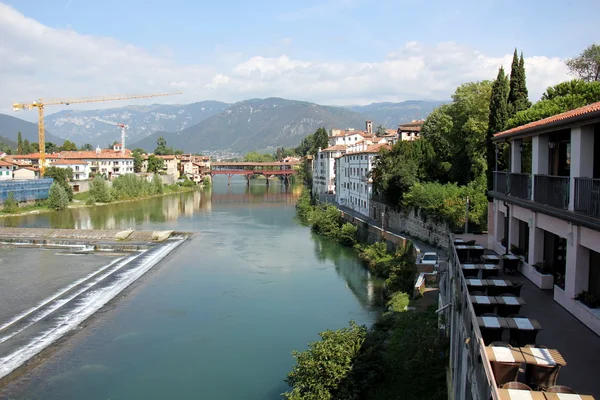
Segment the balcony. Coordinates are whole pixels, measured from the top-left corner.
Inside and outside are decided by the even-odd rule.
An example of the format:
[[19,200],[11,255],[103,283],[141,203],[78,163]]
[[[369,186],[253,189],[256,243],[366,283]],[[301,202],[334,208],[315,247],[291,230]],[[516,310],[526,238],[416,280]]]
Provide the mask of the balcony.
[[534,201],[538,203],[564,210],[567,210],[569,205],[570,177],[545,175],[535,175],[534,180]]
[[531,177],[529,174],[517,173],[509,173],[508,176],[508,192],[511,196],[516,197],[527,200],[531,200]]
[[575,178],[575,196],[574,211],[580,213],[596,218],[600,218],[600,179],[582,178]]
[[494,191],[498,193],[505,194],[509,193],[508,192],[508,176],[507,172],[501,171],[495,171],[494,174]]

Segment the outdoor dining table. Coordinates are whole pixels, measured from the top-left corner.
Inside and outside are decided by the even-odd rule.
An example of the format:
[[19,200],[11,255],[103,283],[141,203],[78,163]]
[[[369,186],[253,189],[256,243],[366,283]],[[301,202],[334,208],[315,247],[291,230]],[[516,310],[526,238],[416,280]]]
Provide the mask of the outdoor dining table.
[[518,348],[514,348],[499,346],[489,346],[485,348],[487,358],[489,359],[496,382],[497,385],[500,386],[508,382],[515,381],[519,373],[521,363],[526,362],[521,352]]
[[520,347],[519,350],[523,356],[525,363],[530,365],[551,366],[566,366],[567,364],[563,357],[558,350],[554,349],[550,349],[533,347]]
[[495,296],[495,301],[496,299],[497,304],[506,305],[525,305],[526,303],[524,299],[520,297],[510,296]]
[[547,400],[546,393],[535,391],[522,390],[510,389],[497,389],[501,400]]
[[484,264],[498,264],[500,263],[500,259],[499,256],[493,254],[489,254],[487,255],[483,255],[481,258]]
[[512,273],[516,273],[518,270],[519,260],[520,262],[519,258],[511,254],[506,254],[502,256],[502,263],[503,271],[505,274],[507,270]]
[[497,304],[497,301],[495,297],[491,296],[471,295],[470,298],[472,304],[487,305],[493,305]]
[[523,317],[519,317],[517,318],[506,318],[506,321],[510,329],[521,330],[523,331],[542,330],[542,326],[540,324],[537,320]]
[[588,395],[571,394],[567,394],[551,393],[546,392],[544,393],[545,397],[545,400],[594,400],[594,396]]
[[477,321],[480,328],[493,329],[503,329],[508,327],[506,319],[501,317],[481,316],[477,317]]
[[464,244],[466,242],[462,239],[458,238],[453,240],[453,244],[456,245]]

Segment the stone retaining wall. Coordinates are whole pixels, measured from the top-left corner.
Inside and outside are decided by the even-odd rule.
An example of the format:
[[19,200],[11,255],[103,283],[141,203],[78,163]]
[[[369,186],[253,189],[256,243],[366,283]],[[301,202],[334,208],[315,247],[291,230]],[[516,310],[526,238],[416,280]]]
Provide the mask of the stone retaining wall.
[[402,232],[436,246],[444,248],[448,248],[448,236],[449,228],[447,224],[424,219],[413,209],[408,212],[396,211],[384,204],[371,200],[371,213],[370,217],[380,222],[383,214],[384,218],[384,225],[387,229]]

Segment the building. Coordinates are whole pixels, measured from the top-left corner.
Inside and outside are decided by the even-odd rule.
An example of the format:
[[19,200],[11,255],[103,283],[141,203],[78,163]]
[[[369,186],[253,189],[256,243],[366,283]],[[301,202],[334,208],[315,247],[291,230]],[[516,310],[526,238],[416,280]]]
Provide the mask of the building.
[[52,164],[52,166],[65,169],[67,168],[71,168],[73,172],[72,180],[75,181],[85,180],[89,179],[90,166],[86,161],[75,159],[59,159]]
[[336,202],[341,205],[348,207],[366,216],[370,216],[370,200],[372,193],[372,178],[370,174],[374,166],[374,163],[381,149],[391,147],[386,143],[374,144],[366,145],[356,151],[349,150],[335,159],[335,187]]
[[421,129],[424,122],[424,120],[413,120],[412,122],[404,124],[398,125],[397,136],[397,140],[408,141],[412,141],[417,140],[420,136]]
[[16,180],[27,180],[38,179],[40,176],[39,170],[38,168],[30,167],[21,167],[16,169],[13,173],[13,179]]
[[178,179],[180,175],[179,168],[179,160],[176,156],[172,155],[160,155],[155,157],[162,159],[164,162],[163,167],[163,171],[165,174],[173,176],[174,179]]
[[[596,333],[600,335],[600,309],[591,309],[575,299],[583,293],[600,298],[600,102],[498,133],[494,137],[495,143],[506,142],[510,143],[510,171],[495,171],[493,190],[489,193],[493,199],[488,220],[488,247],[501,254],[509,251],[523,256],[520,271],[538,287],[552,291],[554,300],[575,316]],[[522,155],[531,148],[531,173],[525,173],[524,168],[529,169]]]
[[0,180],[12,180],[13,178],[13,171],[18,167],[14,164],[3,160],[0,160]]
[[313,161],[313,194],[335,194],[335,172],[334,168],[335,164],[335,159],[345,153],[347,146],[343,145],[336,145],[323,149],[319,149],[315,159]]

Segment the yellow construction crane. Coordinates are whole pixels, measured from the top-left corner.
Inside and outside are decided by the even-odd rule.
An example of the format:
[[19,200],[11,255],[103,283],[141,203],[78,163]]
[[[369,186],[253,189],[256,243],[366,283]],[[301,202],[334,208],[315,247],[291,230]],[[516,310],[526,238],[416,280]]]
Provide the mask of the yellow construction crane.
[[43,177],[45,170],[45,140],[44,117],[44,107],[51,105],[65,105],[85,103],[125,100],[156,97],[183,94],[180,92],[173,93],[160,93],[140,95],[118,95],[80,98],[66,99],[51,99],[47,100],[41,99],[29,103],[25,102],[19,103],[13,103],[13,111],[20,111],[25,109],[30,110],[34,108],[38,108],[38,127],[39,143],[38,141],[40,157],[39,163],[40,167],[40,173]]

